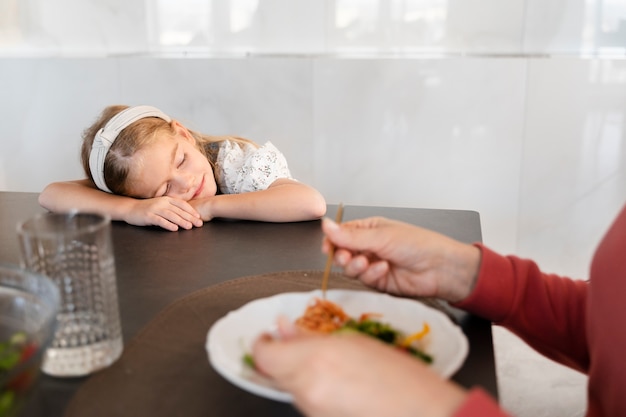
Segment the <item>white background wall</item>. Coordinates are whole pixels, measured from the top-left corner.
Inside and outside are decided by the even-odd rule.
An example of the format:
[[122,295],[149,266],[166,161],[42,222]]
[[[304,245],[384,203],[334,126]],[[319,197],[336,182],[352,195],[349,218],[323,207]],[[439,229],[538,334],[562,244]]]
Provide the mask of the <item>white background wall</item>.
[[[260,142],[271,140],[286,154],[295,177],[318,188],[330,203],[369,205],[468,209],[480,212],[484,242],[497,250],[535,258],[543,269],[584,278],[595,244],[626,199],[626,146],[624,129],[626,118],[626,1],[622,0],[265,0],[90,0],[0,0],[0,190],[39,192],[48,182],[83,177],[78,156],[81,132],[107,104],[153,104],[189,126],[207,133],[235,133]],[[511,407],[521,406],[505,391],[502,395]]]

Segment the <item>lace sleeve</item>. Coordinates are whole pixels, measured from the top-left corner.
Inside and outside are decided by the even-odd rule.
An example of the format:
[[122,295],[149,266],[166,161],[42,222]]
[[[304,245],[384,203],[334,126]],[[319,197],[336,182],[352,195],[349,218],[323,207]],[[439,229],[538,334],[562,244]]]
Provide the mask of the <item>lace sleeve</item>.
[[235,142],[227,141],[221,146],[216,163],[216,179],[222,193],[227,194],[236,194],[267,189],[274,181],[280,178],[292,178],[285,157],[270,141],[258,148],[247,144],[241,146]]

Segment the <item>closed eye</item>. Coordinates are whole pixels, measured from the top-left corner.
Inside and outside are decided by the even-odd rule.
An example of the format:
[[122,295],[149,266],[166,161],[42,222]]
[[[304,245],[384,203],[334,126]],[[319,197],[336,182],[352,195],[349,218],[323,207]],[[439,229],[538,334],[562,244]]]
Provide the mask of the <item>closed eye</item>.
[[[187,154],[185,153],[183,153],[181,158],[178,163],[177,162],[176,168],[179,169],[183,166],[187,159]],[[164,193],[165,196],[169,195],[169,193],[171,188],[171,184],[169,181],[166,185],[166,187]]]

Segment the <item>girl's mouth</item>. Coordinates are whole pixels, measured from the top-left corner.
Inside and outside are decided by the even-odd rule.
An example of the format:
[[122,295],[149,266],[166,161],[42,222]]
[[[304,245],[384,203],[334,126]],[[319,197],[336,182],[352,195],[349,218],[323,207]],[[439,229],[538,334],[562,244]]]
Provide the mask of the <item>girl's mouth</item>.
[[204,176],[203,176],[199,186],[196,191],[192,197],[192,199],[194,199],[198,197],[201,193],[204,187],[204,184],[205,180]]

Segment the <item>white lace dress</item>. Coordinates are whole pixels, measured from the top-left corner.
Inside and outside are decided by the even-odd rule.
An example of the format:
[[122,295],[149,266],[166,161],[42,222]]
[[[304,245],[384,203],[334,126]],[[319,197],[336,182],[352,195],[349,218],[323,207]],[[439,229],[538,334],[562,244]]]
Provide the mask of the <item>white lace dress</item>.
[[249,144],[240,145],[231,141],[220,142],[220,148],[216,160],[215,174],[218,187],[223,194],[236,194],[267,189],[274,181],[280,178],[287,178],[292,179],[285,156],[269,141],[258,148]]

